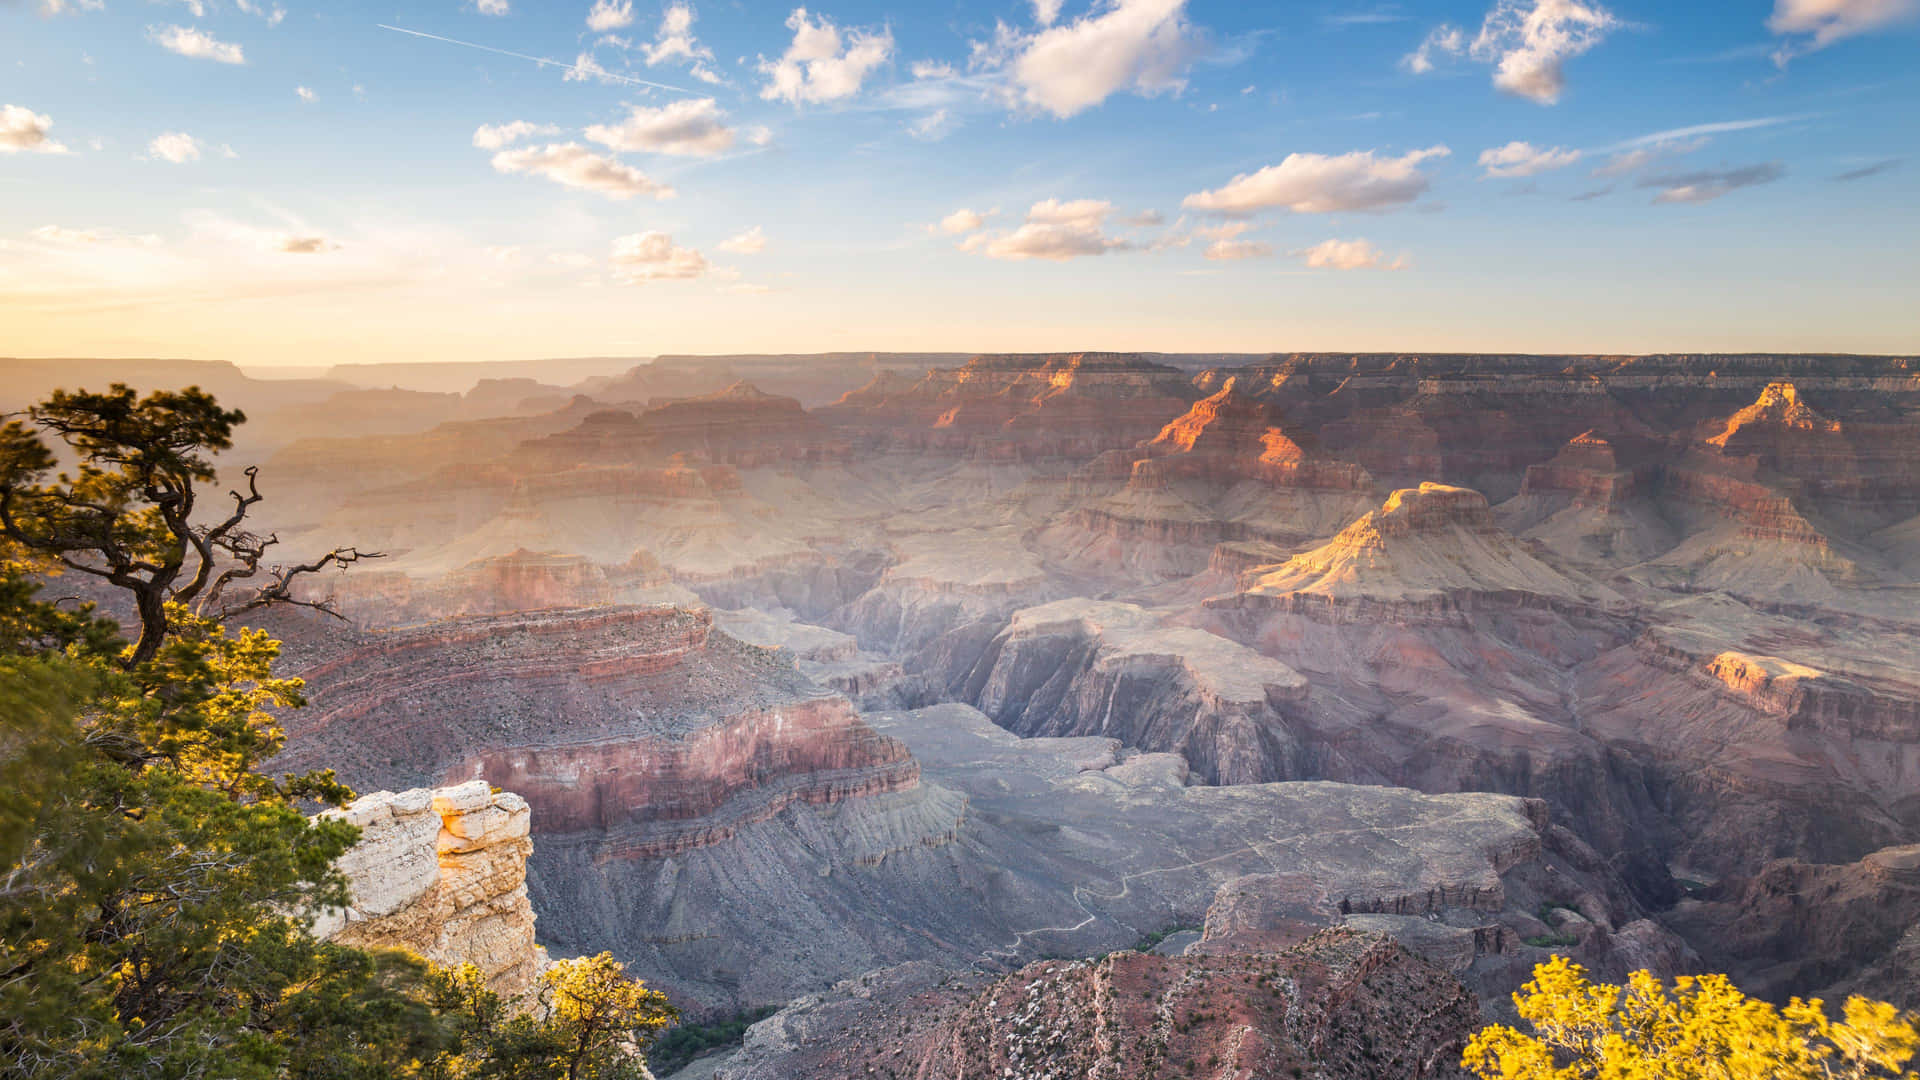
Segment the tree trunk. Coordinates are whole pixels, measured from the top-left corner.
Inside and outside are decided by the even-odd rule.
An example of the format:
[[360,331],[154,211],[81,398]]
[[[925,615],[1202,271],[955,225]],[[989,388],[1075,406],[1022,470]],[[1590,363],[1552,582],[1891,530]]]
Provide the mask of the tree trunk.
[[168,626],[165,609],[166,597],[164,588],[154,585],[134,588],[137,610],[140,621],[140,633],[127,666],[132,669],[150,660],[156,655],[164,641]]

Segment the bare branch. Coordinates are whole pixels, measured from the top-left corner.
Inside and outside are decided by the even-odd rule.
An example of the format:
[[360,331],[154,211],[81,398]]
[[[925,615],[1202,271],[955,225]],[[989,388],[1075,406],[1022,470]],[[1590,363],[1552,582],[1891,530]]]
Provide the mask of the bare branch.
[[[193,580],[176,592],[173,599],[183,604],[191,604],[207,585],[216,560],[216,548],[223,548],[234,553],[235,548],[223,543],[244,520],[249,509],[264,499],[257,487],[258,465],[245,468],[248,490],[246,496],[235,490],[228,492],[235,504],[231,513],[225,520],[210,528],[186,530],[186,538],[194,547],[200,559]],[[221,575],[221,583],[231,580],[230,571]],[[257,554],[252,565],[257,568]],[[215,596],[221,590],[216,585]]]
[[218,603],[228,581],[252,577],[258,568],[259,554],[277,541],[277,537],[268,537],[253,550],[251,567],[243,573],[232,570],[222,574],[223,581],[209,595],[205,606],[212,609],[210,616],[220,621],[226,621],[252,611],[270,606],[283,605],[309,608],[343,620],[331,596],[316,600],[297,597],[293,591],[297,579],[318,573],[330,567],[342,569],[361,560],[384,558],[385,552],[361,552],[353,547],[335,549],[310,562],[290,565],[276,565],[267,572],[267,581],[247,599],[222,606]]

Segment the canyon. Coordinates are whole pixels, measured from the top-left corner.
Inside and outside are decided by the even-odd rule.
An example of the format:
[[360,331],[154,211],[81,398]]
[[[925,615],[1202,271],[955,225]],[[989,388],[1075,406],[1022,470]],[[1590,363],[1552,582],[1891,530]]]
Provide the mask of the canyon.
[[388,557],[315,584],[352,622],[287,611],[262,616],[312,703],[286,715],[285,768],[331,767],[358,790],[450,789],[484,780],[528,804],[525,886],[542,946],[559,955],[610,950],[697,1019],[775,1008],[738,1049],[690,1066],[687,1077],[1143,1075],[1144,1060],[1188,1063],[1197,1075],[1265,1075],[1311,1059],[1339,1076],[1450,1075],[1447,1054],[1551,953],[1569,953],[1601,975],[1722,969],[1766,996],[1857,993],[1908,1001],[1920,953],[1913,856],[1920,822],[1920,359],[1852,356],[1086,355],[687,359],[572,383],[487,389],[434,426],[293,439],[267,449],[263,519],[294,554],[352,541]]

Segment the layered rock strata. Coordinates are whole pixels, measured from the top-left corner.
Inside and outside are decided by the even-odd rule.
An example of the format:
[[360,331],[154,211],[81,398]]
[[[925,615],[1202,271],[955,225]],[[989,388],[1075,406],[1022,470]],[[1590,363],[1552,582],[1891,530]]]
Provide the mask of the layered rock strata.
[[964,367],[933,370],[911,384],[897,377],[879,380],[820,413],[867,444],[975,455],[989,460],[1022,461],[1053,457],[1090,457],[1104,450],[1128,448],[1157,431],[1197,396],[1181,370],[1134,354],[1080,353],[973,357]]
[[957,693],[1009,730],[1024,736],[1097,735],[1116,738],[1129,747],[1180,754],[1203,782],[1233,784],[1299,778],[1307,773],[1301,762],[1304,751],[1283,714],[1307,698],[1307,681],[1287,666],[1239,644],[1193,627],[1165,626],[1139,605],[1071,599],[1016,612],[959,686]]
[[535,917],[526,888],[527,862],[532,850],[529,803],[515,794],[495,791],[484,780],[443,788],[371,793],[321,816],[340,819],[361,829],[360,840],[335,865],[349,880],[352,902],[348,909],[321,911],[313,926],[314,935],[357,947],[404,947],[442,966],[475,965],[493,990],[510,1000],[528,993],[549,963],[544,949],[535,944]]
[[1444,619],[1467,605],[1500,602],[1506,605],[1624,610],[1623,600],[1608,587],[1550,566],[1497,525],[1485,496],[1475,491],[1430,482],[1394,492],[1379,509],[1365,514],[1324,545],[1269,569],[1251,571],[1238,596],[1220,605],[1316,614],[1332,619],[1396,610]]
[[1796,860],[1777,860],[1755,873],[1703,886],[1666,918],[1701,946],[1702,961],[1712,970],[1729,972],[1747,992],[1780,1001],[1790,995],[1819,996],[1836,1005],[1849,994],[1860,994],[1912,1009],[1920,1004],[1920,893],[1920,845],[1882,849],[1850,864],[1812,864]]

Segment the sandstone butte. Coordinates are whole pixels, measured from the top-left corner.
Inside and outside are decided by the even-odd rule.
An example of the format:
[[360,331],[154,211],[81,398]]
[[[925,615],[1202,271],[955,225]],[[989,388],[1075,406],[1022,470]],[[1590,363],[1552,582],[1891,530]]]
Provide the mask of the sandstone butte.
[[[1134,1075],[1147,1055],[1222,1077],[1308,1059],[1340,1062],[1336,1076],[1445,1075],[1443,1052],[1555,950],[1607,975],[1716,966],[1766,995],[1863,992],[1911,1004],[1920,929],[1912,855],[1920,830],[1920,360],[1869,356],[1057,355],[958,357],[727,358],[708,373],[689,360],[571,387],[501,387],[442,425],[289,442],[266,463],[293,497],[269,521],[293,550],[351,536],[393,557],[329,584],[357,624],[269,618],[314,704],[287,717],[286,767],[334,766],[355,787],[408,792],[360,811],[418,840],[357,906],[422,949],[455,861],[492,850],[440,852],[443,822],[410,791],[495,783],[529,805],[524,874],[541,944],[563,954],[610,949],[699,1019],[777,1007],[734,1052],[699,1063],[690,1076]],[[1399,1033],[1391,1048],[1347,1025],[1362,1015]],[[1164,954],[1105,954],[1178,929]]]

